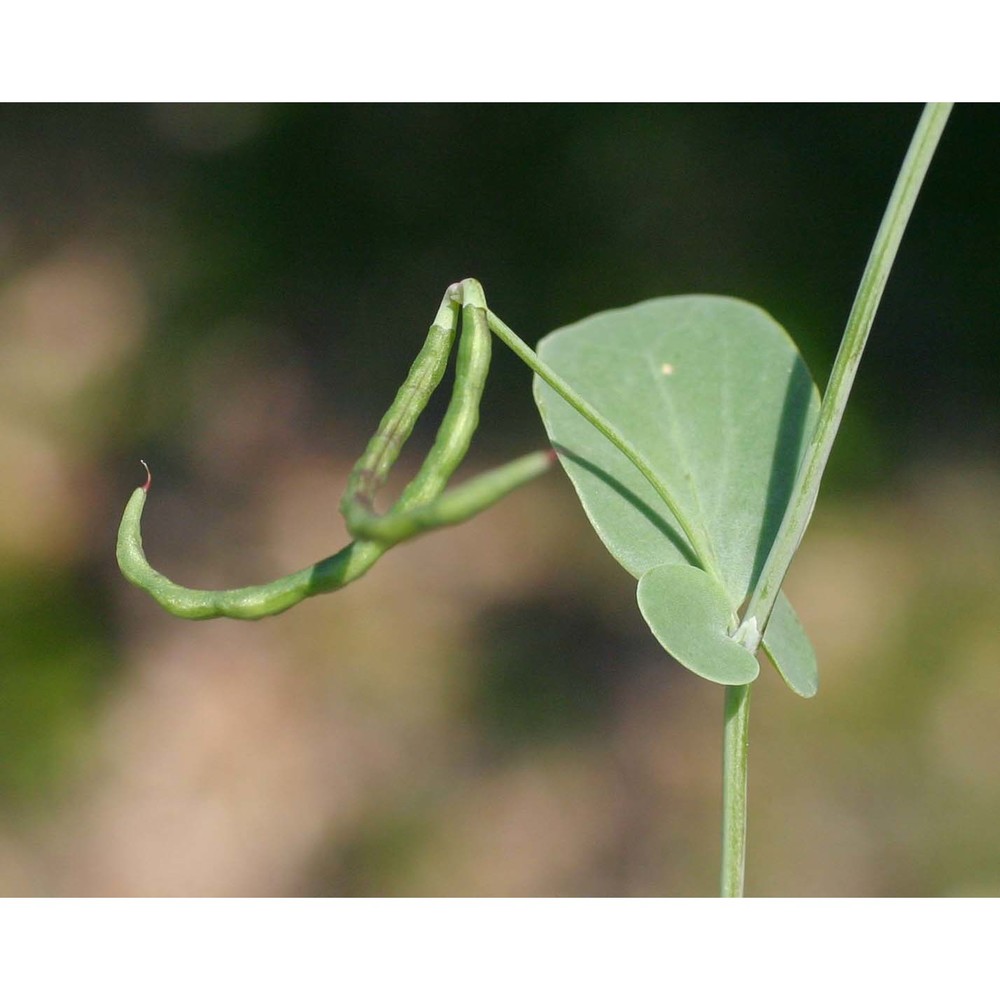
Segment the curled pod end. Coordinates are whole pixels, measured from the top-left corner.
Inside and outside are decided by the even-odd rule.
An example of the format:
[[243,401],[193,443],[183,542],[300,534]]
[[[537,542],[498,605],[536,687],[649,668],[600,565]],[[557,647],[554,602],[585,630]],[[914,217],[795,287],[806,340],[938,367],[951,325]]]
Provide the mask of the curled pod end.
[[120,524],[117,542],[117,559],[124,576],[132,582],[144,587],[150,570],[142,548],[141,525],[141,517],[147,494],[149,478],[146,483],[134,490],[127,504]]

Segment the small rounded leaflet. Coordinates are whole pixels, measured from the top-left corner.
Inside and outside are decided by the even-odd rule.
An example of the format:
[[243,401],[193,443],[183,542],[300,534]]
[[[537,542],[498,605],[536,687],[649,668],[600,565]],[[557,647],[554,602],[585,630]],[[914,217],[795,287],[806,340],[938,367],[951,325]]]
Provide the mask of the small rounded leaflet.
[[697,675],[714,682],[727,685],[745,685],[756,679],[760,670],[756,657],[728,634],[732,615],[726,594],[716,580],[697,567],[674,564],[666,564],[651,569],[640,578],[637,590],[639,608],[655,637],[677,661]]

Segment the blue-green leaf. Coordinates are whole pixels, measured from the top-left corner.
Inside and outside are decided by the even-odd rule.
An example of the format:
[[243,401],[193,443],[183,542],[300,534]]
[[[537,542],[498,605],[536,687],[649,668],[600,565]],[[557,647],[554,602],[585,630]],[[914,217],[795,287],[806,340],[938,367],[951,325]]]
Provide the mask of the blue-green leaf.
[[814,650],[792,606],[784,594],[780,592],[763,637],[762,645],[768,657],[786,683],[796,693],[808,699],[817,693],[819,683],[817,659]]
[[[536,377],[535,394],[547,431],[596,531],[615,558],[638,579],[658,566],[697,566],[713,580],[734,617],[756,583],[790,498],[795,475],[818,416],[819,394],[791,338],[777,322],[755,305],[727,297],[692,295],[657,299],[596,315],[547,335],[539,344],[538,355],[617,428],[644,457],[703,541],[701,557],[666,503],[630,461],[595,428]],[[805,694],[808,689],[808,660],[801,640],[791,641],[790,609],[778,612],[775,636],[784,675],[793,689]],[[662,637],[669,634],[657,610],[654,631],[672,654],[677,655]]]

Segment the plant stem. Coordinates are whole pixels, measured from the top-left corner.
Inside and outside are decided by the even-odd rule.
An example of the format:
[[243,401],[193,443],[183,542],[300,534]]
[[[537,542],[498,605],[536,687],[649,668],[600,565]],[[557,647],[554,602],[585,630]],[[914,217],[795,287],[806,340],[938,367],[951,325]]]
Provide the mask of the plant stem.
[[822,478],[885,285],[917,196],[952,107],[950,103],[926,105],[913,136],[867,262],[823,399],[816,429],[800,468],[791,503],[745,611],[744,620],[756,617],[759,629],[763,633],[789,566],[806,530],[815,505]]
[[747,822],[748,732],[751,685],[726,686],[724,712],[722,851],[720,895],[724,897],[739,897],[743,895]]
[[[816,429],[799,470],[792,501],[745,610],[743,621],[755,618],[761,635],[764,631],[788,568],[805,532],[815,506],[821,482],[885,285],[926,172],[950,113],[952,104],[928,104],[921,115],[871,250],[823,399]],[[723,824],[721,878],[721,896],[742,896],[745,862],[749,701],[750,687],[726,687],[723,765]]]

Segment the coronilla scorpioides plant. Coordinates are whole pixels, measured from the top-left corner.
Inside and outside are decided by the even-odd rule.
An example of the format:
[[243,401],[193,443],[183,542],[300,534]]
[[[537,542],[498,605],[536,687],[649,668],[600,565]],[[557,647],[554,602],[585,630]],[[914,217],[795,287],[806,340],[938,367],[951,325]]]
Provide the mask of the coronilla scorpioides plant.
[[[873,245],[822,400],[791,336],[763,310],[741,300],[709,295],[685,295],[656,299],[592,316],[546,335],[534,351],[488,308],[481,285],[471,278],[451,285],[402,387],[351,474],[340,506],[352,539],[340,552],[265,585],[218,591],[188,589],[152,569],[144,554],[139,526],[152,477],[131,494],[120,525],[117,552],[122,574],[174,614],[191,620],[224,616],[249,620],[283,612],[305,598],[339,589],[360,577],[397,543],[470,518],[559,463],[572,481],[589,520],[612,556],[637,579],[638,608],[657,640],[676,661],[700,677],[724,687],[722,896],[741,896],[744,881],[749,704],[761,651],[795,694],[811,698],[819,688],[814,650],[780,586],[807,527],[881,295],[915,200],[949,114],[951,105],[931,104],[922,114]],[[552,446],[449,488],[476,430],[494,334],[534,372],[534,397]],[[457,340],[457,359],[451,399],[432,447],[417,474],[385,513],[376,513],[375,497],[443,374]]]

